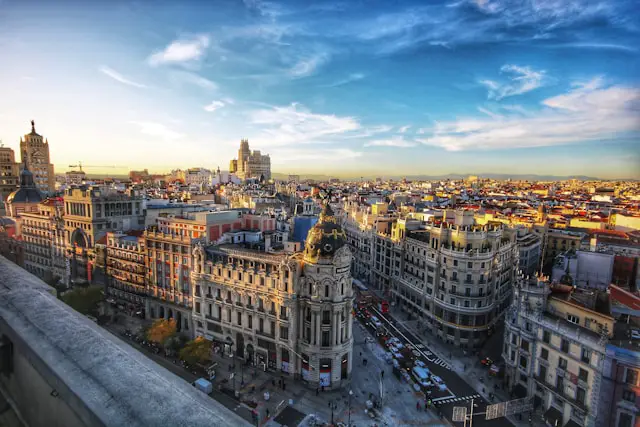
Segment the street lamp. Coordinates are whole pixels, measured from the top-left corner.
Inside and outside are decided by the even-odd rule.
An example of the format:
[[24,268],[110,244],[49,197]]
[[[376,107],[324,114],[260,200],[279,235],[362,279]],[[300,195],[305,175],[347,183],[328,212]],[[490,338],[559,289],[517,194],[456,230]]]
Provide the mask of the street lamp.
[[348,411],[348,426],[350,427],[351,425],[350,419],[351,417],[351,398],[353,394],[353,390],[349,390]]
[[329,401],[329,406],[331,410],[331,424],[333,427],[334,423],[334,410],[337,410],[337,401]]

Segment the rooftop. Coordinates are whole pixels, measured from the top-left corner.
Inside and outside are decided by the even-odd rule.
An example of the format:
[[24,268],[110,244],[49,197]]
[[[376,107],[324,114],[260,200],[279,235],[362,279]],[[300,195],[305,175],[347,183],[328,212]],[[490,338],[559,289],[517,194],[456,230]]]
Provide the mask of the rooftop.
[[87,414],[86,425],[121,426],[232,426],[250,425],[237,415],[143,355],[118,338],[64,304],[51,294],[51,288],[39,279],[0,256],[0,327],[3,333],[10,333],[20,338],[20,347],[16,347],[16,351],[29,354],[30,360],[45,368],[58,393],[58,398],[62,399],[79,414]]

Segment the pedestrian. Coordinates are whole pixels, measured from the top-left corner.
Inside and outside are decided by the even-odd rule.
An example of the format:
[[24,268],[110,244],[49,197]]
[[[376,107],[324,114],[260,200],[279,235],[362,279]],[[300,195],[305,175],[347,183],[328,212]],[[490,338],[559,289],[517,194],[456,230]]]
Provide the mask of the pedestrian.
[[382,370],[381,373],[381,377],[384,378],[384,370]]
[[321,386],[321,390],[324,394],[325,389],[324,385]]
[[267,419],[270,418],[270,413],[269,409],[266,409],[266,417]]
[[286,389],[286,385],[283,381],[282,386],[282,390],[285,391]]
[[280,378],[278,381],[278,387],[281,387],[282,380]]
[[276,387],[274,386],[277,384],[275,383],[275,379],[272,379],[272,386]]
[[421,409],[420,402],[418,401],[416,404],[416,408],[419,412]]
[[316,391],[316,396],[320,395],[319,394],[319,390],[321,389],[317,388]]
[[359,353],[360,357],[362,357],[362,352]]

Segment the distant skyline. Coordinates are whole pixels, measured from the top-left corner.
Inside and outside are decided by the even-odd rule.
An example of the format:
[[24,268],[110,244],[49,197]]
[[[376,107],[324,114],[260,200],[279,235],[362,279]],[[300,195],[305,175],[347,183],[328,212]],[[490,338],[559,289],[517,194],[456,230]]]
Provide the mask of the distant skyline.
[[251,149],[270,154],[274,173],[320,174],[340,177],[465,174],[488,172],[496,174],[583,175],[604,178],[640,178],[640,20],[634,0],[590,1],[455,0],[440,2],[329,1],[321,2],[234,0],[165,2],[0,0],[0,140],[20,157],[19,141],[35,119],[37,132],[49,139],[52,162],[59,173],[82,161],[88,174],[120,174],[136,169],[165,172],[175,168],[199,167],[228,169],[229,160],[237,155],[240,139],[248,137]]

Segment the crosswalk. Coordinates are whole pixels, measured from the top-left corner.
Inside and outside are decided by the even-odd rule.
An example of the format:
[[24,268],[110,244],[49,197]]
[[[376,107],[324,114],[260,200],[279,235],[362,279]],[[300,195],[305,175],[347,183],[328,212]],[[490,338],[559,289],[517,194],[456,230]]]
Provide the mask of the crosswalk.
[[432,399],[433,402],[437,402],[441,404],[455,403],[464,401],[468,401],[468,400],[481,398],[480,394],[477,394],[468,396],[460,397],[449,397]]

